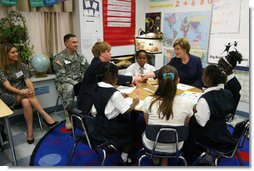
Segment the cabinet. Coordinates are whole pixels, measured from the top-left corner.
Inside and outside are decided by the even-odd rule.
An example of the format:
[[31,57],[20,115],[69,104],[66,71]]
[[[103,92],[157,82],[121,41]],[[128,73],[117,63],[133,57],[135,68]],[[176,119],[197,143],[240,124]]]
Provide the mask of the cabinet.
[[136,51],[140,50],[144,50],[147,51],[150,57],[150,64],[154,65],[156,69],[159,69],[163,64],[162,51],[163,41],[162,37],[158,37],[156,33],[150,33],[146,34],[136,37],[135,42],[135,49]]
[[148,52],[148,53],[152,53],[154,54],[163,52],[162,51],[162,42],[163,44],[162,38],[158,38],[155,33],[149,33],[147,34],[136,37],[135,43],[135,47],[136,51],[140,50],[144,50]]

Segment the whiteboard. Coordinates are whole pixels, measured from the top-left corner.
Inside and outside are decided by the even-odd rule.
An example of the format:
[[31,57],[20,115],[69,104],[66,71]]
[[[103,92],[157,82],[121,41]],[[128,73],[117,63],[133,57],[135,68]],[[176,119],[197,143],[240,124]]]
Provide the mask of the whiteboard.
[[215,0],[213,6],[213,13],[211,33],[239,33],[240,22],[241,0]]
[[[239,65],[237,62],[237,66],[240,67],[249,67],[249,40],[247,39],[239,39],[217,38],[210,38],[210,45],[208,59],[208,63],[212,63],[217,64],[219,59],[223,56],[225,56],[227,55],[229,51],[233,51],[236,50],[241,53],[243,57],[243,61]],[[226,50],[226,46],[229,46],[228,50],[227,48]]]

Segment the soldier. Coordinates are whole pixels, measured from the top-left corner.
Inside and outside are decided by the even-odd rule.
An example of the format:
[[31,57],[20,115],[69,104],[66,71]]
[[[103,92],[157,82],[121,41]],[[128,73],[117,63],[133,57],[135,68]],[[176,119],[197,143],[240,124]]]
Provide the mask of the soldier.
[[64,43],[66,48],[62,51],[60,53],[56,54],[53,60],[53,65],[56,75],[56,80],[55,78],[56,86],[56,87],[59,93],[62,98],[65,111],[66,119],[66,123],[65,125],[66,129],[71,129],[72,127],[69,117],[69,115],[66,109],[69,109],[72,105],[74,101],[74,99],[73,86],[78,83],[82,81],[84,74],[86,70],[89,65],[85,57],[81,54],[77,53],[78,43],[78,41],[76,35],[70,34],[66,34],[64,37]]

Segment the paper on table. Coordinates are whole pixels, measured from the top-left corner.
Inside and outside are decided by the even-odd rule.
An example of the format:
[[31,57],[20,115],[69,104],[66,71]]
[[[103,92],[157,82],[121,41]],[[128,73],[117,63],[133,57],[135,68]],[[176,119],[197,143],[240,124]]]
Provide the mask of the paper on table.
[[190,91],[186,91],[182,93],[181,96],[184,97],[188,98],[189,99],[194,103],[192,104],[196,104],[198,100],[203,93],[192,92]]
[[[142,110],[144,102],[144,100],[139,100],[139,104],[134,108],[137,109],[141,109]],[[128,102],[127,103],[131,105],[133,101],[133,99],[129,97],[128,97],[124,99]]]
[[154,93],[156,92],[148,88],[142,88],[145,90],[152,93]]
[[125,93],[129,94],[130,93],[136,89],[136,86],[132,87],[126,86],[118,86],[117,88],[121,93]]
[[179,89],[184,91],[194,88],[192,86],[179,83],[177,85],[178,90]]

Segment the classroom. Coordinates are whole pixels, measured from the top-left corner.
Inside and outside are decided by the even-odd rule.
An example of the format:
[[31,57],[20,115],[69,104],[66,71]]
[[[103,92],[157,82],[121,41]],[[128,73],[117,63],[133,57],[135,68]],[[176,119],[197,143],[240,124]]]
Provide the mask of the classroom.
[[245,0],[46,0],[0,0],[0,160],[0,166],[44,167],[65,166],[106,167],[104,166],[141,168],[148,167],[199,167],[208,166],[212,168],[235,167],[242,168],[251,166],[250,157],[251,153],[249,123],[251,107],[250,102],[250,84],[251,28],[253,17],[253,3]]

